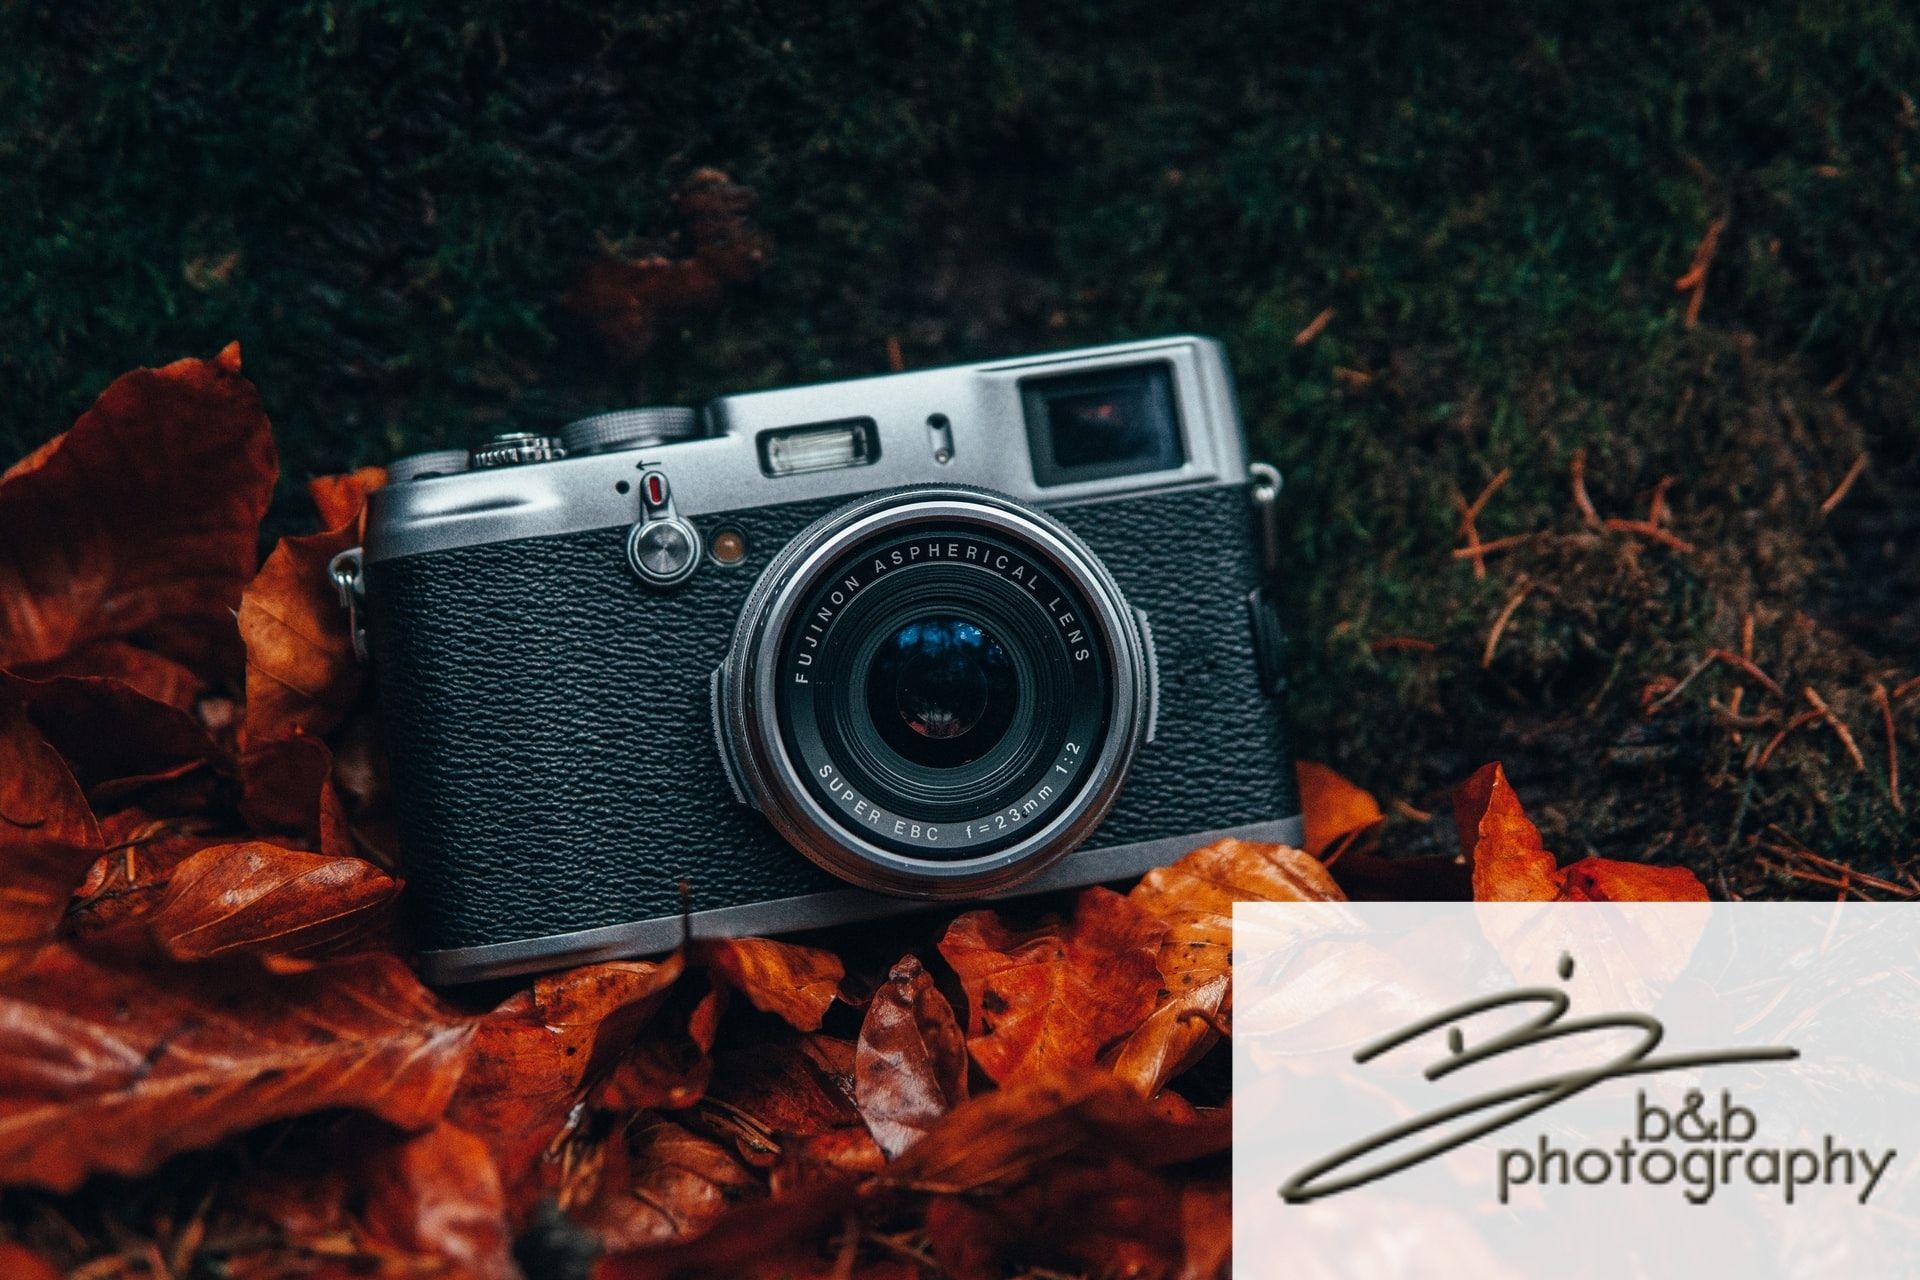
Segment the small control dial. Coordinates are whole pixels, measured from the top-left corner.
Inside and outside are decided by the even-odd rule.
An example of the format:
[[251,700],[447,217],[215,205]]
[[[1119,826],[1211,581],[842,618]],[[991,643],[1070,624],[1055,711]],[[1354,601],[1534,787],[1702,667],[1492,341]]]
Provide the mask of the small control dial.
[[500,467],[555,460],[566,456],[565,450],[554,438],[534,433],[516,432],[498,435],[472,452],[471,465],[477,469]]
[[447,449],[412,454],[394,461],[387,466],[388,484],[398,484],[420,479],[463,473],[470,468],[470,455],[467,449]]
[[698,415],[693,409],[674,406],[654,406],[608,412],[578,420],[560,428],[560,442],[570,457],[660,445],[698,437],[701,433]]

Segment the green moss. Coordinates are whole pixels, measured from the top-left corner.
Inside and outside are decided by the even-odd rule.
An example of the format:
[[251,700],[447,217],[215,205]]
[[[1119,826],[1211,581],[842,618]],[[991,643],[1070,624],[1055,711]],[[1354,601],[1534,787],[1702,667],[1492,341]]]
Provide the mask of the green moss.
[[[1910,675],[1920,645],[1919,202],[1915,198],[1920,32],[1894,0],[1767,6],[1679,3],[1578,6],[1359,4],[842,5],[722,3],[619,13],[482,1],[458,6],[321,4],[275,6],[13,5],[0,12],[10,65],[0,76],[0,360],[14,454],[63,426],[115,372],[238,340],[276,418],[290,478],[614,404],[877,371],[891,336],[915,365],[1189,328],[1228,340],[1259,447],[1288,471],[1302,748],[1423,809],[1481,759],[1502,755],[1560,849],[1685,859],[1740,891],[1777,891],[1756,868],[1768,822],[1817,847],[1885,865],[1912,856],[1920,830],[1891,809],[1869,681]],[[558,301],[599,243],[653,244],[674,230],[667,193],[697,165],[717,165],[754,189],[776,253],[760,277],[629,365],[610,360]],[[1733,678],[1715,669],[1647,718],[1641,692],[1738,638],[1751,611],[1759,663],[1787,687],[1784,704],[1748,687],[1743,708],[1781,719],[1815,684],[1854,729],[1870,767],[1860,774],[1822,726],[1792,736],[1764,771],[1713,717]],[[1599,507],[1637,518],[1662,475],[1693,557],[1586,532],[1569,499],[1568,460],[1583,447]],[[1455,490],[1470,496],[1503,467],[1513,474],[1479,521],[1482,537],[1549,531],[1478,579],[1456,560]],[[1694,331],[1672,287],[1711,219],[1729,218]],[[1873,468],[1830,520],[1816,509],[1861,448]],[[1485,635],[1524,572],[1533,586],[1483,670]],[[1913,704],[1901,719],[1910,776],[1920,776]],[[1292,336],[1326,306],[1337,316],[1305,347]],[[1392,636],[1433,642],[1433,653],[1375,649]],[[1393,837],[1403,847],[1442,839],[1439,824]]]

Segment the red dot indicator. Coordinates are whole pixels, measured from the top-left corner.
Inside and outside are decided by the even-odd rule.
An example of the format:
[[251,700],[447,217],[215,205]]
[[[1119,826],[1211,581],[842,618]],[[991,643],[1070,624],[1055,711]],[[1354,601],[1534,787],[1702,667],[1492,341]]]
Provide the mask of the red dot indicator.
[[657,472],[646,474],[644,481],[644,490],[647,503],[652,507],[660,507],[665,505],[668,495],[668,487],[664,475]]

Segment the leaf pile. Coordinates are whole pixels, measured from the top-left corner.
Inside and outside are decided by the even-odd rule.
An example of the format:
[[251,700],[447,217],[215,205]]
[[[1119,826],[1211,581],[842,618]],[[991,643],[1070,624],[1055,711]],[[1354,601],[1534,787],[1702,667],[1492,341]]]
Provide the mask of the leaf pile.
[[1231,903],[1434,893],[1532,899],[1706,896],[1691,873],[1588,858],[1560,868],[1495,764],[1461,787],[1459,859],[1395,859],[1378,851],[1379,805],[1329,769],[1303,764],[1308,849],[1223,840],[1117,889],[830,934],[824,944],[699,938],[668,957],[592,964],[483,993],[430,993],[410,971],[390,794],[361,674],[323,571],[328,557],[358,540],[363,498],[385,479],[377,469],[311,482],[323,531],[286,538],[256,565],[258,526],[278,469],[268,420],[232,349],[119,378],[73,428],[0,476],[0,1160],[0,1258],[10,1276],[84,1268],[89,1277],[563,1276],[1213,1276],[1227,1262],[1229,1105],[1219,1042],[1231,1029]]

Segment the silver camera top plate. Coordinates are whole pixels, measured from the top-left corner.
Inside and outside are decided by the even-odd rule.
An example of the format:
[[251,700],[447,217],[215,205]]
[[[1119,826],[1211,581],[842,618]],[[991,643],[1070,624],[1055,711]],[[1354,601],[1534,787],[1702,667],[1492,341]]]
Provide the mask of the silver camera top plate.
[[[1249,458],[1221,345],[1205,337],[1181,336],[722,397],[702,410],[705,436],[569,458],[441,475],[389,485],[371,496],[365,550],[366,563],[448,549],[634,524],[640,502],[634,491],[644,470],[669,471],[677,507],[685,517],[838,497],[935,482],[992,490],[1043,508],[1165,490],[1247,482]],[[1152,363],[1170,369],[1183,455],[1179,465],[1148,472],[1050,485],[1038,482],[1023,426],[1023,381]],[[871,422],[878,455],[865,464],[769,476],[763,466],[759,438],[769,431],[852,420]]]

